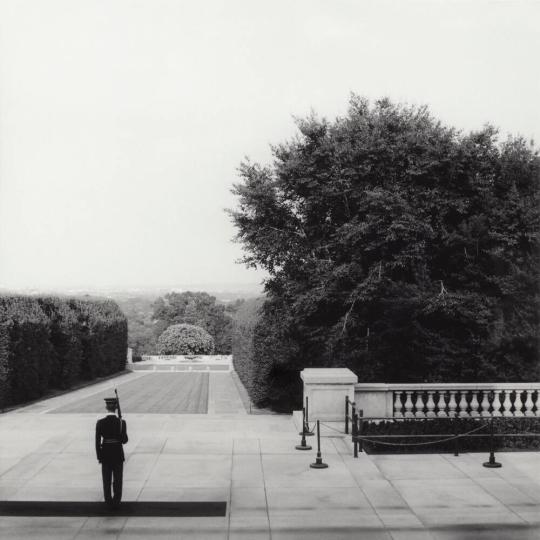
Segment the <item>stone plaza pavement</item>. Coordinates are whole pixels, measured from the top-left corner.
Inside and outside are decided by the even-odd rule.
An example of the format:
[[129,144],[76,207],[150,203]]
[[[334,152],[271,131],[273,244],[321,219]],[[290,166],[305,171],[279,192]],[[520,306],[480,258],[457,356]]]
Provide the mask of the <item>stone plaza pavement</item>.
[[[250,415],[245,411],[230,373],[210,374],[208,414],[126,413],[129,435],[124,476],[124,501],[227,501],[227,514],[223,517],[26,517],[0,516],[0,539],[189,539],[254,540],[317,539],[540,539],[540,453],[529,452],[498,454],[502,469],[483,469],[484,454],[440,455],[389,455],[352,457],[350,442],[328,427],[322,440],[322,455],[329,468],[317,471],[308,467],[315,458],[315,451],[298,451],[293,447],[299,443],[298,429],[290,415]],[[138,376],[152,384],[152,374],[131,374],[0,415],[0,500],[43,501],[101,501],[101,478],[93,447],[96,413],[62,413],[54,411],[117,385],[122,396],[122,385]]]

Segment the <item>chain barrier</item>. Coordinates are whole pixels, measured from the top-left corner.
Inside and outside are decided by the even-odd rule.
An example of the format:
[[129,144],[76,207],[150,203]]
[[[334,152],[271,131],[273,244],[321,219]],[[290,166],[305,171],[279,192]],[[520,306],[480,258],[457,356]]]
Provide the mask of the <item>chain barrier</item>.
[[321,421],[320,424],[342,435],[346,434],[345,433],[345,432],[331,426]]
[[[361,435],[365,425],[369,426],[370,420],[394,421],[399,420],[423,420],[428,421],[432,418],[412,418],[364,417],[362,409],[356,409],[356,402],[351,402],[347,396],[345,400],[345,415],[344,430],[335,427],[319,420],[315,421],[311,428],[308,415],[308,397],[302,412],[302,429],[300,433],[302,437],[301,444],[295,447],[299,450],[312,450],[311,446],[306,444],[306,435],[313,435],[316,427],[317,439],[317,457],[315,463],[310,464],[310,468],[325,468],[329,466],[322,461],[320,446],[320,429],[321,425],[332,431],[341,435],[349,435],[349,426],[352,430],[353,456],[358,458],[358,450],[362,451],[364,442],[383,446],[408,448],[435,445],[455,441],[454,455],[458,457],[459,449],[459,439],[470,437],[489,437],[490,458],[483,466],[493,468],[503,466],[495,461],[493,437],[540,437],[540,433],[527,432],[523,433],[494,433],[494,416],[489,423],[484,423],[466,432],[457,433],[457,426],[455,422],[459,419],[457,415],[454,419],[449,416],[445,419],[453,422],[454,433],[450,435],[436,434],[385,434]],[[432,438],[439,437],[439,439],[420,442],[392,442],[381,439],[396,438]],[[478,434],[480,430],[485,430],[489,425],[490,429],[490,434]]]
[[[468,432],[463,433],[456,435],[451,436],[446,438],[433,441],[422,442],[418,443],[394,443],[382,441],[363,436],[357,436],[357,438],[365,442],[370,442],[374,444],[378,444],[390,446],[402,446],[406,447],[415,446],[423,446],[431,444],[437,444],[439,443],[457,439],[464,437],[481,430],[485,428],[488,424],[484,424]],[[402,437],[413,437],[416,435],[413,434],[409,435],[396,435]],[[383,434],[379,437],[385,437]],[[431,435],[423,435],[428,437]],[[390,435],[386,435],[387,438]]]

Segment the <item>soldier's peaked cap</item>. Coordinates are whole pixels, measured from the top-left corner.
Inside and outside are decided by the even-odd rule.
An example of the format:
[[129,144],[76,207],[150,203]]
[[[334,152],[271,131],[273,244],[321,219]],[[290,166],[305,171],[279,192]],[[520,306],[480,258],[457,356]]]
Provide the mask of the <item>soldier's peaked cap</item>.
[[105,403],[106,401],[106,406],[117,406],[117,398],[104,398]]

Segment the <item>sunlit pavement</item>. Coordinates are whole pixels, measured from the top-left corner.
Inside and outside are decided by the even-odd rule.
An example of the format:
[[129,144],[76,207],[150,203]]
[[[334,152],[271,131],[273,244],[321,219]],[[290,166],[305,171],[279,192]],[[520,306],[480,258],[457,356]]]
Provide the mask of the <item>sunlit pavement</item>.
[[[116,386],[128,405],[125,413],[130,441],[125,448],[124,501],[227,501],[227,514],[223,517],[28,517],[0,516],[0,539],[83,539],[90,538],[151,539],[354,539],[362,538],[427,539],[540,539],[540,453],[524,452],[497,454],[502,469],[484,469],[485,454],[382,456],[352,457],[350,443],[329,429],[322,441],[322,458],[330,467],[319,471],[308,467],[315,459],[315,449],[299,452],[293,447],[301,441],[291,415],[247,415],[230,374],[209,373],[207,414],[128,412],[128,408],[144,412],[144,400],[137,404],[129,396],[129,384],[141,379],[133,388],[145,388],[148,409],[160,410],[153,389],[158,382],[154,374],[139,373],[127,375],[0,415],[0,500],[101,501],[101,472],[94,453],[94,428],[98,412],[59,412],[84,407],[99,411],[104,393]],[[186,373],[178,388],[189,388],[200,400],[197,384],[185,386]],[[182,410],[182,400],[176,397],[177,410]],[[312,436],[307,442],[316,446]]]

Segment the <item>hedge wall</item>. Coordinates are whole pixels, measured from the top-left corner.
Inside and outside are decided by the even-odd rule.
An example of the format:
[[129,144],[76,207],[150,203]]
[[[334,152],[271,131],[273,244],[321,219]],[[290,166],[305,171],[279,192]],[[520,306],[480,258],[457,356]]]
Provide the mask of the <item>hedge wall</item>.
[[269,407],[278,412],[289,412],[295,408],[301,407],[302,390],[298,367],[289,363],[288,359],[290,354],[294,354],[295,346],[287,335],[287,322],[281,319],[280,312],[273,303],[266,301],[264,297],[246,301],[240,308],[233,319],[232,350],[234,367],[255,405],[262,407]]
[[123,369],[125,365],[127,346],[127,320],[114,302],[107,300],[46,297],[0,296],[0,406],[6,406],[38,398],[51,388],[67,388],[79,380],[86,380],[110,374]]
[[264,300],[260,298],[245,301],[234,315],[232,334],[232,344],[233,366],[239,377],[249,394],[251,399],[255,404],[259,404],[264,397],[265,393],[262,388],[256,388],[253,381],[254,377],[254,349],[253,345],[254,329],[257,322],[260,318],[260,309]]

